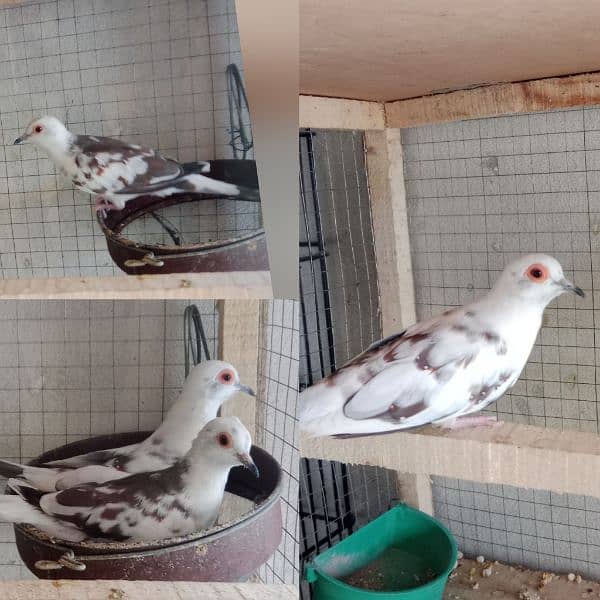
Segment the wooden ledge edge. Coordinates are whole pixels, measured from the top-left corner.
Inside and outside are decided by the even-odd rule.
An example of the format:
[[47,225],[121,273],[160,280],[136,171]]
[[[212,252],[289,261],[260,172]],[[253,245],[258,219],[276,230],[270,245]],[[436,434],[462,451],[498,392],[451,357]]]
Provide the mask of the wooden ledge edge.
[[243,272],[149,275],[105,277],[75,277],[36,279],[10,279],[0,280],[0,299],[235,299],[270,299],[273,295],[269,271],[249,271]]
[[29,600],[33,598],[43,598],[47,600],[105,600],[109,598],[121,598],[129,600],[145,600],[149,598],[161,598],[161,600],[182,600],[196,598],[227,600],[298,600],[297,586],[288,585],[249,583],[209,583],[189,582],[102,580],[91,581],[65,580],[47,581],[35,580],[33,581],[0,581],[0,594],[4,600]]
[[366,464],[389,468],[400,472],[442,476],[484,483],[502,484],[600,497],[600,436],[593,433],[555,430],[512,423],[503,423],[495,427],[484,427],[451,431],[434,428],[430,426],[409,432],[399,432],[383,435],[342,439],[330,438],[311,438],[301,434],[300,451],[302,457],[335,460],[352,464]]
[[377,102],[305,95],[300,95],[299,100],[299,121],[300,127],[308,127],[326,129],[379,130],[385,129],[385,118],[384,103]]

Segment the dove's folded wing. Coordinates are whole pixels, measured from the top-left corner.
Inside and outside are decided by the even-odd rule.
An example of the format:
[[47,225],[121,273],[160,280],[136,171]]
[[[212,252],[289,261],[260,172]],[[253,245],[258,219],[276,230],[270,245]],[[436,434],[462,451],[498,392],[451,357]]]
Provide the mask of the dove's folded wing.
[[83,173],[78,184],[100,194],[144,195],[160,189],[184,175],[183,167],[176,161],[165,157],[154,150],[110,138],[91,136],[78,136],[75,141],[76,163]]
[[113,449],[94,451],[78,455],[65,459],[61,459],[46,462],[43,466],[57,467],[71,469],[92,465],[100,465],[110,463],[120,457],[130,456],[140,444],[133,444]]
[[102,465],[89,465],[80,468],[67,470],[56,477],[54,490],[63,490],[81,485],[90,483],[95,484],[102,484],[106,482],[127,477],[131,474],[111,467]]
[[402,337],[391,338],[386,342],[374,346],[363,355],[363,361],[359,362],[359,356],[354,362],[363,372],[363,384],[345,404],[344,413],[350,419],[386,418],[400,422],[409,419],[415,423],[420,421],[419,414],[423,412],[424,420],[445,416],[432,414],[430,400],[439,394],[440,388],[448,385],[454,377],[472,363],[487,342],[483,337],[461,326],[440,319],[429,323],[409,329]]

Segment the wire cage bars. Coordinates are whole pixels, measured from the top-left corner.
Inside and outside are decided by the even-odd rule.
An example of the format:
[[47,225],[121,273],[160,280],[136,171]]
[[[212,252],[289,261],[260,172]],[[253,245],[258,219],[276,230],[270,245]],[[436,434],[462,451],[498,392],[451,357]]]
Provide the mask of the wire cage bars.
[[[300,130],[299,143],[300,171],[300,363],[299,383],[301,391],[333,371],[382,336],[378,287],[365,160],[364,135],[359,131],[308,130]],[[300,467],[300,567],[315,555],[336,543],[386,510],[397,493],[395,473],[379,468],[355,466],[324,460],[302,459]],[[308,598],[311,593],[304,582],[301,587],[301,597]]]

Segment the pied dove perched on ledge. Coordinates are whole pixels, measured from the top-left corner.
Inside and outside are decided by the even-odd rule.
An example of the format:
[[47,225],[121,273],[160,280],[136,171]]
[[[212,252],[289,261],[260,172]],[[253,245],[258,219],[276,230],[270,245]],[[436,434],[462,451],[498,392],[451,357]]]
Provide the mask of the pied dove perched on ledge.
[[302,392],[299,399],[300,428],[312,436],[339,435],[363,435],[410,428],[432,423],[452,427],[490,423],[490,417],[463,417],[481,410],[496,400],[515,384],[527,361],[540,328],[545,307],[555,298],[565,292],[572,292],[583,298],[583,291],[565,278],[561,265],[551,256],[537,254],[520,257],[506,267],[491,290],[483,298],[463,307],[450,310],[435,318],[413,325],[406,330],[376,343],[335,372]]
[[96,210],[122,210],[126,202],[141,196],[165,197],[185,193],[210,193],[228,196],[239,196],[241,191],[238,186],[205,176],[210,170],[209,162],[198,162],[196,172],[190,172],[175,160],[163,156],[153,149],[111,138],[73,134],[56,117],[42,116],[30,122],[23,135],[15,140],[14,144],[31,143],[43,149],[64,175],[71,180],[76,188],[96,196]]

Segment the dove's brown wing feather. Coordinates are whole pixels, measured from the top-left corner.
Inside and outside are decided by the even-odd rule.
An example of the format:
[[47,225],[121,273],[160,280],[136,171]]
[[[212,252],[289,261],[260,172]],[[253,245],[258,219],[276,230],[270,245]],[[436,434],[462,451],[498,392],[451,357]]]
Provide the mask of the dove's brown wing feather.
[[[76,136],[73,145],[76,165],[81,169],[81,175],[73,182],[77,187],[87,188],[95,193],[102,194],[144,195],[163,188],[184,175],[183,167],[176,161],[165,157],[154,150],[131,144],[116,139],[92,136]],[[133,160],[146,162],[147,168],[140,173],[139,162],[134,169]]]

